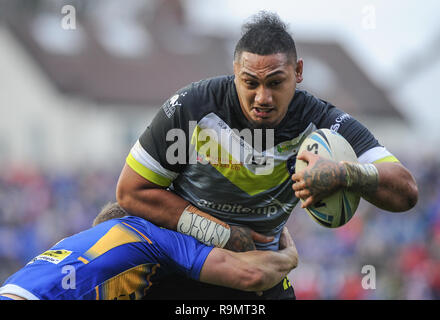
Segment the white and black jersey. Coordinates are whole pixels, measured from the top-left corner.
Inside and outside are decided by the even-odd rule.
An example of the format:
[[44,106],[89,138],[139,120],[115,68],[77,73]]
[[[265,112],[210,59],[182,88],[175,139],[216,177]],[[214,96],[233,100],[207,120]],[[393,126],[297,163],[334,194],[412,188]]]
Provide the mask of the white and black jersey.
[[360,162],[397,161],[375,138],[368,129],[348,114],[302,90],[297,90],[288,108],[287,114],[274,130],[266,129],[254,129],[241,110],[234,82],[234,76],[223,76],[196,82],[180,90],[165,103],[131,150],[127,158],[128,165],[147,180],[169,189],[202,210],[232,225],[245,225],[260,233],[276,236],[274,242],[260,248],[276,249],[281,230],[299,199],[295,197],[292,187],[291,175],[294,169],[297,151],[304,138],[318,128],[328,128],[338,132],[351,144]]

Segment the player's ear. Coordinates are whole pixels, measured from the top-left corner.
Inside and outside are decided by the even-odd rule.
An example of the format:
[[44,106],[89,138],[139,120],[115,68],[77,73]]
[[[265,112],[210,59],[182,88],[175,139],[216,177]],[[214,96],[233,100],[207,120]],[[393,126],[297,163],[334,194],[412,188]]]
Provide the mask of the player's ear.
[[303,59],[301,58],[299,58],[296,63],[295,72],[295,77],[296,83],[301,83],[303,80]]

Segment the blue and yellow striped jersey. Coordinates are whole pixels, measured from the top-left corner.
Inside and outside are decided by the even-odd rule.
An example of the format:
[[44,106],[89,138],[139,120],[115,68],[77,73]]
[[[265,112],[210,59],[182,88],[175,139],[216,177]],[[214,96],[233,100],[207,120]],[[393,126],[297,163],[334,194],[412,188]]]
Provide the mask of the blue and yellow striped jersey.
[[152,286],[169,273],[178,273],[198,281],[202,266],[212,248],[201,243],[191,237],[159,227],[139,217],[128,216],[122,218],[106,221],[92,228],[62,240],[45,252],[35,257],[23,268],[8,278],[0,289],[0,294],[5,293],[15,294],[28,299],[66,299],[70,300],[83,299],[103,299],[107,300],[120,299],[141,299]]

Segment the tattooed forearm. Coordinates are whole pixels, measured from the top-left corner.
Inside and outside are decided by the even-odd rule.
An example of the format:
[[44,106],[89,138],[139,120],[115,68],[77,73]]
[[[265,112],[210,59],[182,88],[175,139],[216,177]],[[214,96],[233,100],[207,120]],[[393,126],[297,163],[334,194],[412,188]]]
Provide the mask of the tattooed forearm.
[[326,195],[336,190],[340,187],[343,186],[346,179],[346,171],[343,166],[339,165],[335,162],[320,158],[310,169],[309,169],[304,172],[304,176],[303,178],[306,185],[312,196],[321,195]]
[[377,190],[379,183],[378,171],[373,164],[364,164],[356,163],[342,162],[346,170],[347,174],[346,186],[350,190],[361,193],[368,196],[374,194]]
[[292,187],[296,197],[302,200],[301,207],[306,208],[314,204],[342,188],[345,188],[353,192],[357,193],[363,198],[377,207],[388,211],[399,212],[405,211],[411,209],[417,203],[418,195],[417,183],[412,175],[404,166],[399,163],[393,162],[384,162],[372,164],[365,164],[354,162],[344,162],[346,161],[335,162],[330,160],[324,159],[309,152],[303,152],[296,159],[308,162],[307,167],[299,172],[295,172],[292,176],[293,183]]
[[251,235],[251,230],[245,227],[231,226],[231,232],[230,237],[227,243],[224,248],[230,250],[238,252],[243,252],[257,249]]

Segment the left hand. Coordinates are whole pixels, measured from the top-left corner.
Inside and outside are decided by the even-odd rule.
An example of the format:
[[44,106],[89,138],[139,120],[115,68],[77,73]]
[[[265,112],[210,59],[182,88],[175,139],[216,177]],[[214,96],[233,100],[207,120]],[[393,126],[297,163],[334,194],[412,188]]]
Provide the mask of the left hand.
[[292,187],[295,192],[296,197],[304,200],[301,206],[302,208],[306,208],[335,192],[342,187],[345,180],[346,173],[344,168],[341,164],[331,160],[325,159],[313,153],[304,150],[297,158],[308,163],[307,167],[303,171],[292,174],[292,180],[295,182]]
[[296,247],[294,242],[287,227],[285,226],[284,226],[281,233],[279,243],[279,248],[280,250],[288,247]]
[[274,240],[274,236],[266,236],[262,234],[258,233],[251,229],[247,227],[241,226],[230,226],[231,230],[231,234],[229,239],[224,248],[232,251],[239,252],[243,252],[247,251],[256,250],[255,242],[262,243],[268,243]]

